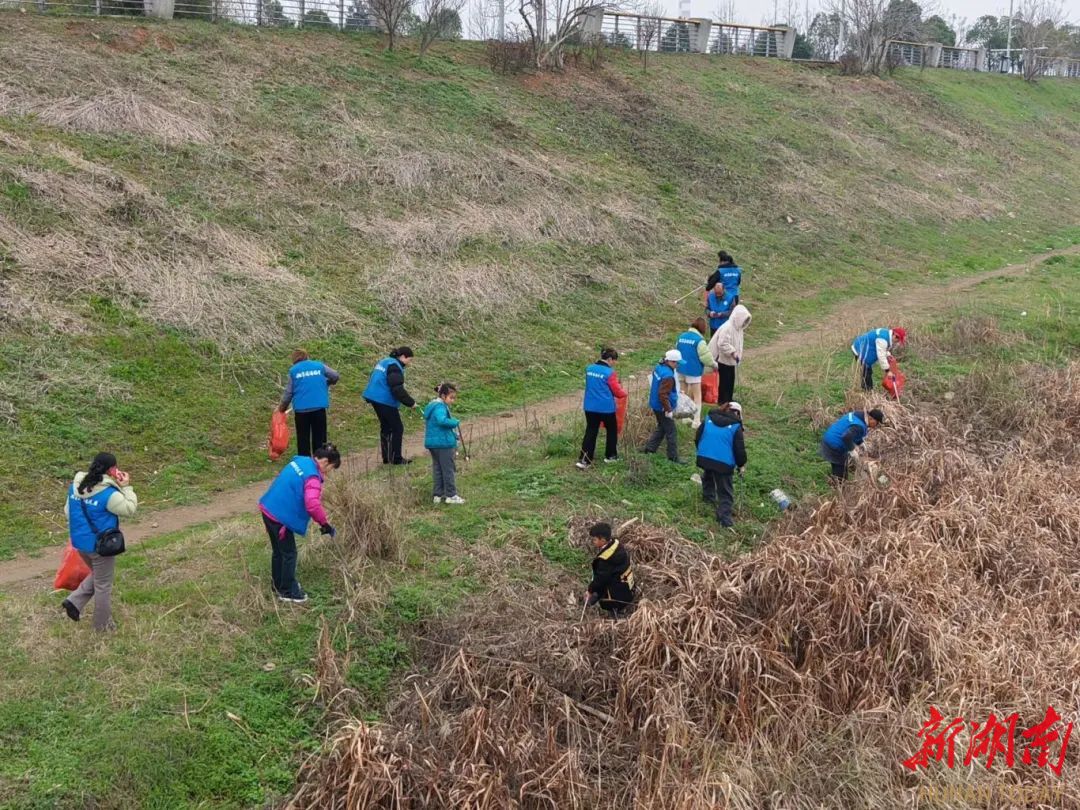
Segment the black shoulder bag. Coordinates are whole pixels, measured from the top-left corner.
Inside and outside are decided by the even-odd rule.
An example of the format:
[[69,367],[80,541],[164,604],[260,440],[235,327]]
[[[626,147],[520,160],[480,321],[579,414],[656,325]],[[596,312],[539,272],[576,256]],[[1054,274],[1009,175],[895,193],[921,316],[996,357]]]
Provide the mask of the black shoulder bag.
[[125,540],[123,534],[119,528],[109,529],[100,533],[91,518],[84,499],[79,498],[80,504],[84,515],[95,537],[95,553],[102,557],[107,557],[119,555],[125,551]]

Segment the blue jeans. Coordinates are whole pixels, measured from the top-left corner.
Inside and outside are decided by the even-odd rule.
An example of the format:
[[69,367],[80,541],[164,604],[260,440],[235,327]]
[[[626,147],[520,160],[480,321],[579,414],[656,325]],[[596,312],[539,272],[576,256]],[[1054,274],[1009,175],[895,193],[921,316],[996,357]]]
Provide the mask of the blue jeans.
[[269,537],[272,551],[271,564],[272,583],[275,593],[286,596],[295,595],[299,592],[299,585],[296,580],[297,548],[294,533],[280,523],[262,514],[263,521]]

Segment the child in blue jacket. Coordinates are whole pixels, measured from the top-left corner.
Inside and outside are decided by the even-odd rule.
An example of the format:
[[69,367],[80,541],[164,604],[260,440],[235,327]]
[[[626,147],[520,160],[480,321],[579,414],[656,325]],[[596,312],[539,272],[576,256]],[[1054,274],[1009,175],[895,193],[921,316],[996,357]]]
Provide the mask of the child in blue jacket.
[[424,408],[423,417],[426,425],[424,445],[431,455],[433,467],[433,503],[464,504],[465,500],[458,495],[455,477],[456,473],[455,458],[458,439],[457,430],[461,421],[451,416],[449,406],[456,402],[457,390],[452,383],[443,383],[435,388],[436,397]]

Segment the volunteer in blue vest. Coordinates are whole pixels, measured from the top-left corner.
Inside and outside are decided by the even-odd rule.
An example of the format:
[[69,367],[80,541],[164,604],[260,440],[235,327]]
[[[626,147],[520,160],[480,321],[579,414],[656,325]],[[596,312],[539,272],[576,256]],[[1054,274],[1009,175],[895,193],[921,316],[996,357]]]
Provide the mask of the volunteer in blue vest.
[[677,369],[679,390],[688,395],[695,403],[697,408],[691,425],[695,430],[701,423],[701,413],[702,401],[701,380],[704,373],[716,370],[717,365],[710,352],[704,336],[706,324],[703,318],[698,318],[691,322],[687,331],[681,334],[677,340],[676,348],[680,353],[682,358]]
[[627,393],[620,383],[614,368],[619,356],[614,348],[604,348],[601,353],[600,359],[586,368],[583,404],[586,426],[580,457],[575,467],[586,470],[593,462],[599,429],[602,424],[605,429],[605,463],[618,461],[617,403],[617,399],[627,398]]
[[315,450],[312,457],[297,455],[285,466],[259,501],[259,506],[272,549],[271,566],[272,587],[276,596],[282,601],[300,603],[307,602],[307,596],[296,578],[297,547],[296,535],[306,535],[310,519],[320,526],[320,533],[335,536],[335,530],[330,524],[322,503],[322,484],[329,470],[340,467],[340,452],[331,444],[324,444]]
[[725,294],[730,294],[733,298],[733,304],[739,303],[739,299],[742,273],[741,268],[735,264],[731,255],[722,249],[718,254],[718,267],[709,277],[706,283],[706,290],[711,291],[719,284],[722,288]]
[[414,353],[410,347],[402,346],[390,352],[389,356],[375,365],[362,397],[373,406],[380,423],[380,449],[383,463],[397,465],[411,463],[402,456],[402,441],[404,429],[399,410],[401,405],[416,409],[418,405],[405,388],[405,368],[411,363]]
[[656,453],[661,441],[665,439],[668,459],[675,463],[683,464],[678,455],[677,434],[674,414],[678,399],[678,393],[675,376],[675,369],[683,359],[679,350],[668,350],[651,375],[649,405],[658,424],[642,448],[642,453]]
[[456,486],[456,472],[455,459],[460,421],[451,415],[450,407],[456,401],[457,389],[452,383],[444,382],[435,388],[436,397],[424,408],[425,432],[424,445],[432,457],[433,473],[433,504],[443,503],[457,505],[464,504],[465,500],[459,496]]
[[875,363],[879,364],[885,374],[890,375],[889,359],[891,348],[896,345],[904,345],[906,341],[906,330],[900,327],[895,327],[891,329],[883,328],[873,329],[857,337],[852,343],[851,348],[861,368],[861,384],[863,390],[871,390],[873,386],[873,367]]
[[94,602],[93,624],[95,631],[115,630],[111,612],[111,596],[114,578],[116,556],[102,557],[96,553],[96,540],[98,535],[110,529],[119,529],[119,518],[134,516],[139,501],[130,483],[129,473],[117,469],[117,459],[110,453],[99,453],[94,458],[87,471],[77,473],[69,487],[65,510],[72,545],[89,568],[91,572],[62,603],[67,616],[74,621],[79,621],[82,612],[92,598]]
[[847,478],[852,455],[858,456],[857,448],[862,445],[869,430],[884,424],[885,419],[881,409],[871,409],[864,411],[852,411],[844,414],[835,421],[824,433],[820,449],[820,455],[831,464],[831,477],[837,481]]
[[732,313],[737,301],[737,296],[732,293],[727,293],[721,286],[717,285],[706,295],[705,311],[710,331],[710,337],[716,333],[728,320]]
[[697,450],[697,466],[702,469],[702,490],[705,501],[715,504],[717,521],[724,527],[734,526],[732,513],[734,501],[733,474],[737,469],[741,476],[747,461],[744,443],[741,404],[730,401],[723,406],[711,409],[694,437]]
[[279,412],[285,413],[291,403],[294,409],[298,455],[311,456],[311,450],[325,444],[327,440],[327,410],[329,406],[329,386],[338,383],[340,374],[320,361],[311,360],[305,350],[299,349],[291,354],[292,365],[288,373],[288,381],[278,407]]

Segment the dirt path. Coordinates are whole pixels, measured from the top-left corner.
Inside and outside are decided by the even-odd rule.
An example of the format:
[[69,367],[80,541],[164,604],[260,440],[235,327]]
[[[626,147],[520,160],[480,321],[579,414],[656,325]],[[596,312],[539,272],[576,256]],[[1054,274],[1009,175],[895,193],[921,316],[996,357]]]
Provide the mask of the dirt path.
[[[844,313],[830,313],[823,322],[810,329],[790,332],[762,346],[752,348],[752,355],[757,360],[835,339],[837,333],[850,337],[860,325],[887,320],[924,320],[927,315],[947,310],[955,305],[955,296],[991,279],[1026,273],[1050,256],[1080,253],[1080,245],[1035,256],[1022,263],[938,283],[916,285],[905,289],[891,288],[889,297],[853,299]],[[143,540],[252,511],[257,500],[265,490],[267,482],[263,481],[218,495],[208,503],[170,508],[145,515],[136,523],[126,523],[124,530],[128,545],[136,545]],[[523,430],[530,424],[573,411],[580,407],[580,393],[576,392],[496,415],[469,419],[467,440],[476,441],[517,429]],[[53,550],[38,557],[23,557],[0,563],[0,586],[55,573],[60,553]],[[350,469],[381,468],[375,448],[350,455],[345,462]],[[404,444],[405,454],[420,458],[424,456],[422,431],[417,431],[415,423],[406,423],[410,432]]]

